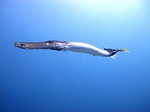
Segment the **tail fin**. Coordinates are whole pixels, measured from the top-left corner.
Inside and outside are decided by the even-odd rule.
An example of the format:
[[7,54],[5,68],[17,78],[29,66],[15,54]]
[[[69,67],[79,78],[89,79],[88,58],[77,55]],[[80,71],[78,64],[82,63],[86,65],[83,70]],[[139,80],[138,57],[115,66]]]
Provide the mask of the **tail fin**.
[[112,59],[116,59],[117,57],[117,55],[112,55],[111,57]]
[[130,52],[127,50],[127,49],[118,49],[118,51]]

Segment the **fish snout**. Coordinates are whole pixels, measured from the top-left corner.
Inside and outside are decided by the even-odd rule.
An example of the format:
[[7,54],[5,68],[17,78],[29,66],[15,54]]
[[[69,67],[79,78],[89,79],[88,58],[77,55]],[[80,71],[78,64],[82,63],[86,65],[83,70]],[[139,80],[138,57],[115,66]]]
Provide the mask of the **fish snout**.
[[22,42],[15,42],[15,47],[16,47],[24,49],[28,49],[28,45],[26,43]]

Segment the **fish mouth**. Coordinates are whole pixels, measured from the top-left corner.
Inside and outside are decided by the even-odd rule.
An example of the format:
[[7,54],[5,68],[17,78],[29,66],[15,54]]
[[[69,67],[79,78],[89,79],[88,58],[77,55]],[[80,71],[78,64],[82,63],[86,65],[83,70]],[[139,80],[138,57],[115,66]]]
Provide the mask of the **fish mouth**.
[[27,43],[21,42],[15,42],[15,47],[17,47],[23,49],[29,49]]

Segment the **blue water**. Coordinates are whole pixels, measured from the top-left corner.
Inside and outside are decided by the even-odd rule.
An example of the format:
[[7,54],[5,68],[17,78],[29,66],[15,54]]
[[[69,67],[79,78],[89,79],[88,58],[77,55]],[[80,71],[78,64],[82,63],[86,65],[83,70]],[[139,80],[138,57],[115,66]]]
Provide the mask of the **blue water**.
[[[150,1],[146,0],[1,0],[0,3],[0,112],[150,112],[150,6]],[[35,41],[46,41],[49,40],[78,41],[91,44],[103,49],[104,47],[115,48],[125,48],[129,50],[129,53],[118,53],[116,59],[107,58],[66,51],[67,52],[60,52],[48,50],[24,50],[14,47],[14,42],[18,41],[22,42]]]

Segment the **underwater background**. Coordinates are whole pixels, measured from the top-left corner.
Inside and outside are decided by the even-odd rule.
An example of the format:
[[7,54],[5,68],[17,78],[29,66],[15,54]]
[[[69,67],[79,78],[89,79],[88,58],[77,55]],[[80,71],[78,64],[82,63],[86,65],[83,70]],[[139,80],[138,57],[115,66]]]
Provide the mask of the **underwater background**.
[[[150,6],[150,1],[146,0],[1,0],[0,3],[0,112],[150,112]],[[59,52],[51,50],[25,50],[16,48],[13,44],[17,41],[22,42],[36,42],[47,41],[49,40],[78,41],[87,43],[103,49],[104,47],[113,48],[125,48],[129,50],[129,53],[118,53],[116,59],[95,56],[79,53],[66,51]]]

